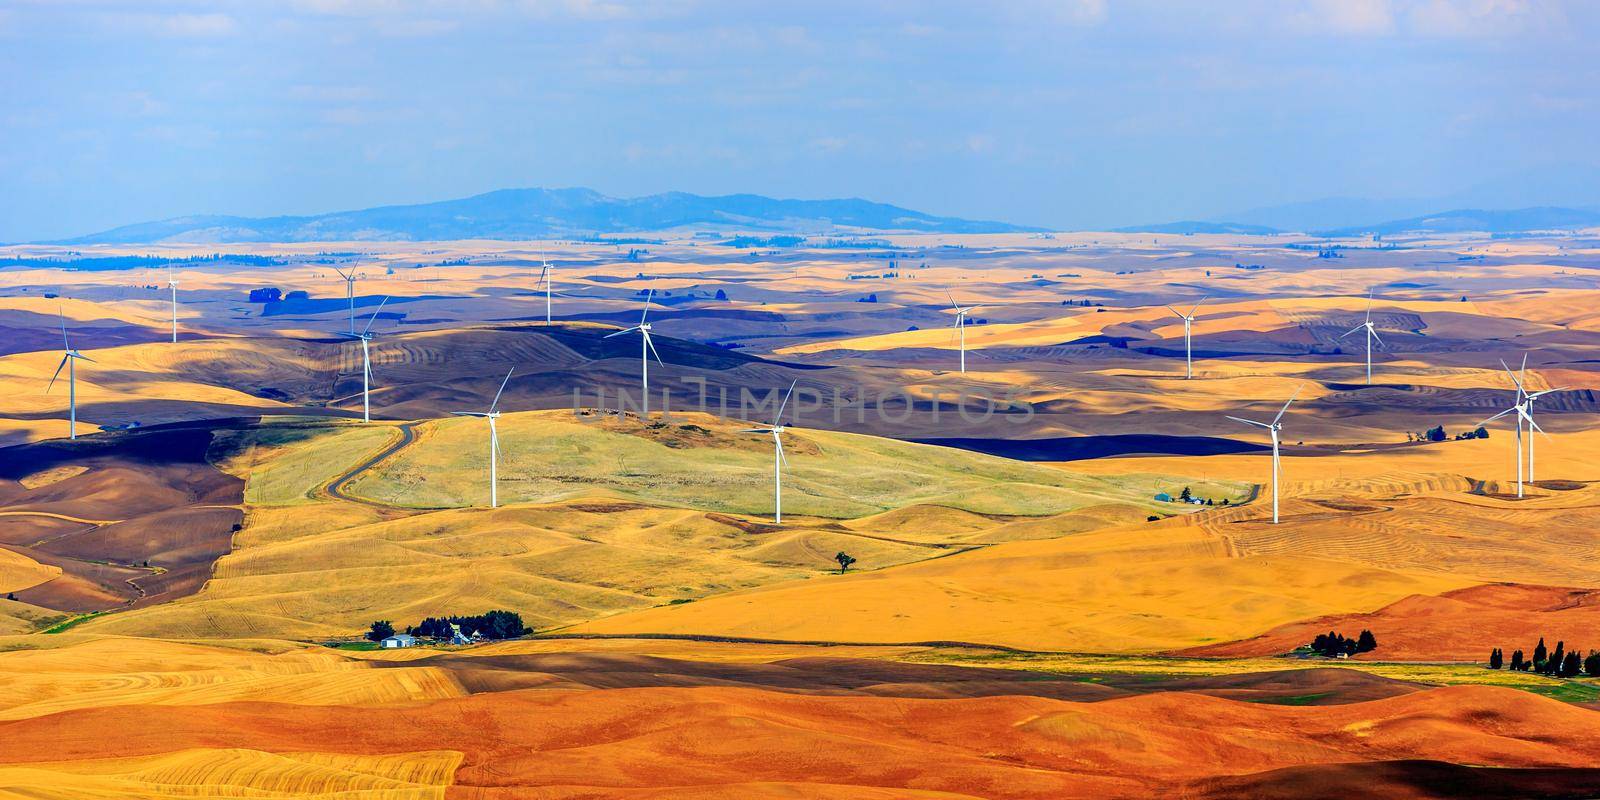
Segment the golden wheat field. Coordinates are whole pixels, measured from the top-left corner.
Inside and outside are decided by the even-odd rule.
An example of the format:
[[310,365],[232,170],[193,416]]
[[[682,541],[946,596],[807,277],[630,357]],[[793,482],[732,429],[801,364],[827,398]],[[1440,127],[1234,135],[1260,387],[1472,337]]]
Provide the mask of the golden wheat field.
[[[0,359],[6,465],[0,479],[0,770],[0,797],[845,797],[1296,796],[1305,785],[1371,786],[1387,797],[1433,780],[1484,791],[1515,769],[1540,793],[1587,792],[1593,679],[1485,670],[1488,649],[1529,650],[1541,636],[1588,653],[1597,504],[1593,289],[1569,284],[1545,262],[1594,255],[1574,239],[1557,249],[1465,237],[1329,260],[1253,236],[1072,234],[1045,241],[1010,235],[887,236],[899,275],[853,250],[750,251],[667,236],[641,256],[604,242],[363,244],[353,304],[328,263],[303,263],[289,244],[251,249],[283,263],[250,274],[186,264],[177,344],[165,340],[162,273],[87,272],[58,298],[0,296],[0,326],[19,332]],[[380,619],[402,631],[426,618],[512,610],[529,632],[509,641],[378,649],[361,637]],[[1516,379],[1540,397],[1522,497],[1511,418],[1478,424],[1516,401]],[[78,440],[66,440],[68,402],[56,370],[61,325],[89,358],[77,371]],[[1304,649],[1324,630],[1374,633],[1378,647],[1342,663]],[[1401,258],[1438,259],[1441,252],[1474,258],[1448,285],[1402,280]],[[642,415],[639,334],[605,338],[636,323],[652,290],[651,415]],[[1277,525],[1266,432],[1226,418],[1271,419],[1284,410]],[[1370,306],[1384,338],[1367,384],[1365,354],[1340,335],[1366,318]],[[362,348],[343,332],[371,323],[370,422],[363,422]],[[264,283],[310,295],[278,311],[243,295]],[[534,282],[546,258],[561,269],[551,323]],[[58,281],[49,268],[5,269],[0,290]],[[961,372],[950,296],[974,310]],[[1184,325],[1172,309],[1193,311],[1193,379],[1186,379]],[[1572,740],[1536,737],[1534,720],[1563,719]],[[490,507],[490,440],[485,411],[496,410],[495,509]],[[151,251],[179,258],[211,251],[172,244]],[[768,425],[785,423],[779,471]],[[1143,755],[1155,746],[1175,753],[1159,770]],[[1259,749],[1223,728],[1272,739]]]

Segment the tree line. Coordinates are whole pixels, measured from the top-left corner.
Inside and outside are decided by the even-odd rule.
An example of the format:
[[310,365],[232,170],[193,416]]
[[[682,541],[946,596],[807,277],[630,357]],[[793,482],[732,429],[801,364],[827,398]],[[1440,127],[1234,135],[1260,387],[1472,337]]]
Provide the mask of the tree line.
[[1505,663],[1503,652],[1500,648],[1492,648],[1488,665],[1490,669],[1500,669],[1504,666],[1514,671],[1532,672],[1553,677],[1571,678],[1581,673],[1593,677],[1600,677],[1600,651],[1590,649],[1586,656],[1580,656],[1578,649],[1566,650],[1563,641],[1558,641],[1554,652],[1548,650],[1543,636],[1532,651],[1532,658],[1525,658],[1523,650],[1519,649],[1513,651],[1509,665]]
[[1341,654],[1348,656],[1371,651],[1378,647],[1375,637],[1370,630],[1363,629],[1356,638],[1348,638],[1334,631],[1317,635],[1311,645],[1312,651],[1325,657],[1333,658]]
[[[443,640],[451,639],[453,635],[452,624],[458,626],[464,635],[471,636],[476,634],[485,639],[496,640],[516,638],[532,633],[532,629],[525,626],[522,619],[518,613],[502,610],[492,610],[482,614],[425,618],[419,625],[406,627],[405,632],[416,637]],[[394,635],[396,630],[390,620],[378,620],[373,622],[365,636],[372,641],[379,641]]]

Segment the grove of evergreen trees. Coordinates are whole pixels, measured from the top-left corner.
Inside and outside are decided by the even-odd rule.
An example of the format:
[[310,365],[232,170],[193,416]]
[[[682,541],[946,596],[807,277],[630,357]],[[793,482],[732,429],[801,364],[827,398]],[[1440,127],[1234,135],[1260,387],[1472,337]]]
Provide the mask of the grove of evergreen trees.
[[516,638],[532,632],[525,626],[519,614],[502,610],[493,610],[480,615],[450,616],[439,618],[427,617],[419,625],[407,628],[406,632],[416,636],[437,639],[449,639],[452,635],[451,623],[459,626],[464,635],[476,633],[487,639],[495,640]]
[[1504,664],[1503,651],[1499,648],[1492,648],[1487,665],[1491,669],[1500,669],[1503,665],[1513,671],[1527,671],[1554,677],[1570,678],[1583,674],[1593,677],[1600,677],[1600,651],[1590,649],[1585,657],[1578,649],[1566,650],[1564,641],[1558,641],[1553,652],[1549,651],[1542,636],[1535,647],[1531,659],[1525,659],[1522,649],[1514,650],[1508,666]]
[[1375,637],[1370,630],[1362,630],[1357,638],[1347,638],[1334,631],[1324,634],[1319,634],[1312,642],[1311,649],[1318,654],[1330,658],[1343,654],[1347,656],[1374,650],[1378,647]]

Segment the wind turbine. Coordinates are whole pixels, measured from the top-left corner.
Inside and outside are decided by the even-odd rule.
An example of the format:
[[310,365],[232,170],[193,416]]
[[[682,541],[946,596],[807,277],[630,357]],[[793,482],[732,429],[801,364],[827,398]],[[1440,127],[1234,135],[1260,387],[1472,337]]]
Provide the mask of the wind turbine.
[[543,284],[545,290],[546,308],[546,324],[551,323],[552,287],[551,282],[553,278],[553,268],[547,260],[544,260],[542,266],[539,282]]
[[359,276],[353,267],[348,274],[341,270],[336,265],[334,269],[347,284],[347,298],[349,306],[349,328],[348,333],[353,335],[355,333],[354,322],[354,309],[353,288],[355,283]]
[[1372,294],[1369,289],[1369,300],[1366,312],[1366,317],[1364,322],[1341,335],[1341,339],[1355,332],[1365,329],[1366,351],[1366,384],[1371,386],[1372,372],[1372,344],[1375,339],[1380,345],[1384,344],[1377,334],[1371,318]]
[[386,295],[371,315],[367,324],[360,333],[347,333],[343,335],[360,340],[363,360],[363,422],[370,422],[370,399],[369,394],[372,374],[370,363],[370,353],[369,344],[373,337],[370,330],[378,314],[389,299]]
[[637,331],[642,335],[641,355],[641,376],[643,393],[642,418],[647,418],[649,411],[648,358],[653,354],[659,363],[663,363],[653,345],[650,333],[653,327],[646,320],[653,293],[652,288],[648,293],[640,323],[635,326],[609,334],[602,338],[610,338]]
[[503,380],[487,412],[457,411],[452,413],[456,415],[483,418],[488,422],[490,435],[489,463],[490,467],[490,488],[491,508],[496,508],[498,504],[497,491],[497,460],[499,452],[499,447],[496,422],[501,413],[497,410],[498,401],[514,370],[512,366]]
[[1272,445],[1272,483],[1273,505],[1273,524],[1279,524],[1279,486],[1281,470],[1280,451],[1280,433],[1282,429],[1281,421],[1288,407],[1297,396],[1300,391],[1298,387],[1270,424],[1231,416],[1226,418],[1242,423],[1267,429],[1270,433]]
[[1203,296],[1195,305],[1187,315],[1181,313],[1169,305],[1165,307],[1183,320],[1186,350],[1186,379],[1192,379],[1192,324],[1195,318],[1195,313],[1207,297]]
[[774,491],[775,505],[774,520],[775,524],[781,524],[782,476],[782,467],[788,466],[782,445],[781,436],[786,429],[782,422],[783,413],[797,382],[791,384],[774,418],[774,422],[770,427],[746,429],[740,432],[767,434],[772,436],[774,447]]
[[1526,391],[1524,382],[1526,365],[1525,353],[1520,375],[1511,371],[1502,359],[1502,366],[1515,385],[1517,392],[1515,403],[1512,407],[1502,411],[1479,423],[1480,426],[1511,413],[1517,413],[1516,439],[1515,443],[1517,454],[1517,498],[1524,498],[1524,458],[1523,423],[1526,422],[1529,430],[1526,446],[1527,482],[1533,481],[1533,463],[1534,457],[1533,432],[1546,435],[1533,419],[1531,411],[1533,399],[1557,391],[1563,391],[1564,388],[1550,389],[1531,394]]
[[954,301],[953,296],[947,289],[947,296],[950,300],[956,313],[955,328],[959,339],[960,359],[960,373],[965,374],[965,349],[964,330],[968,314],[980,306],[962,307]]
[[168,282],[171,295],[171,318],[172,342],[177,344],[178,338],[177,298],[176,293],[178,283],[173,273],[171,266],[168,266],[169,278]]
[[93,363],[98,363],[72,348],[69,341],[64,319],[64,312],[60,312],[62,334],[64,346],[63,357],[47,386],[46,394],[51,390],[63,367],[67,368],[68,372],[69,398],[69,439],[76,440],[75,364],[77,360],[84,360]]

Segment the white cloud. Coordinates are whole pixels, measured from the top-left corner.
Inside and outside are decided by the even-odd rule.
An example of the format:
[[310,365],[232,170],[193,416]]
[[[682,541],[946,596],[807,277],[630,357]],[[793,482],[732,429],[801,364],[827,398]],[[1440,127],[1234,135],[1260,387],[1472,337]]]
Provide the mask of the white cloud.
[[1405,36],[1432,38],[1484,38],[1514,36],[1538,27],[1551,28],[1559,25],[1564,16],[1563,5],[1557,2],[1534,3],[1529,0],[1302,0],[1291,7],[1287,19],[1290,28],[1301,34],[1368,37]]
[[381,18],[374,21],[374,26],[380,34],[393,37],[423,37],[443,35],[457,30],[460,26],[459,21],[444,19],[391,19]]
[[213,37],[231,35],[239,30],[236,21],[229,15],[218,13],[192,14],[183,13],[170,15],[160,19],[159,27],[166,35],[185,37]]
[[1422,0],[1408,10],[1407,27],[1417,35],[1439,37],[1471,37],[1502,36],[1521,32],[1542,21],[1556,22],[1562,13],[1559,4],[1542,5],[1537,9],[1525,0]]
[[1394,33],[1396,25],[1394,10],[1389,0],[1306,0],[1289,18],[1289,26],[1303,33],[1357,36],[1379,36]]

